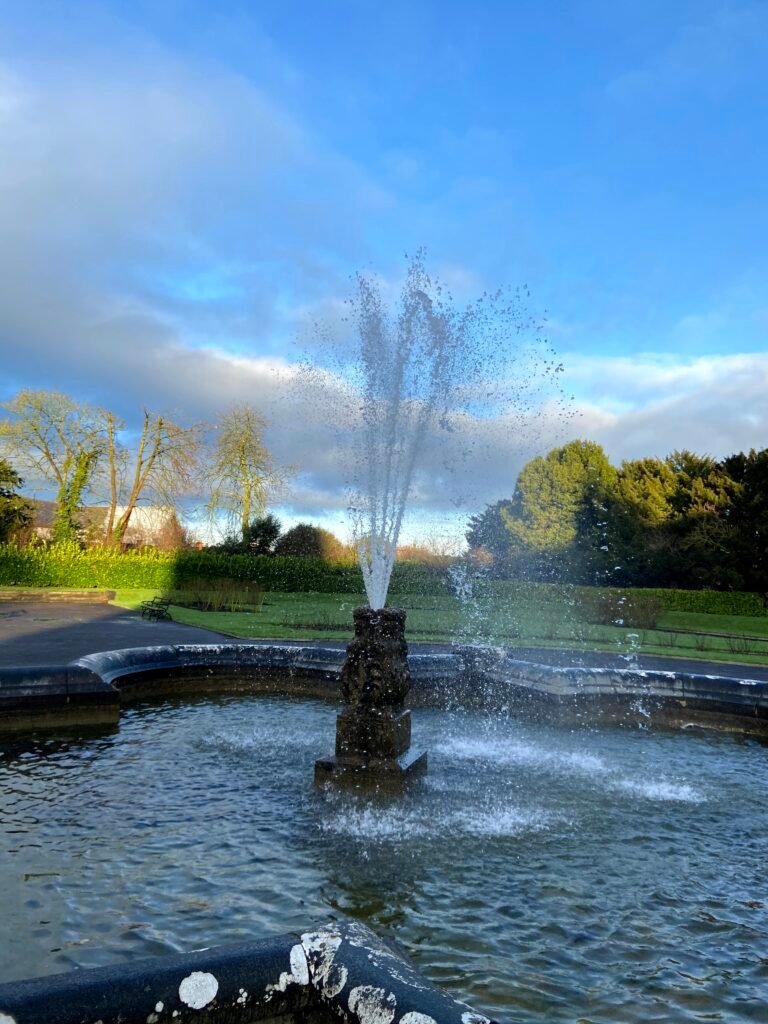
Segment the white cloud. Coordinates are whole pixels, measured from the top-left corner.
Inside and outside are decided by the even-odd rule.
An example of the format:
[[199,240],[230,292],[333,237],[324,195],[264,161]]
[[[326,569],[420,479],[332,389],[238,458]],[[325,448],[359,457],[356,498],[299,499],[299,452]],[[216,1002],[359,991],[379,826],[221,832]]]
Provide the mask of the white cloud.
[[641,353],[636,355],[593,357],[575,354],[568,357],[566,369],[566,383],[577,382],[598,394],[609,393],[618,398],[630,398],[638,402],[643,399],[695,392],[701,389],[716,385],[719,380],[749,386],[756,376],[764,381],[768,372],[768,353],[754,353],[695,357],[684,360],[677,356],[654,353]]
[[[645,356],[590,359],[586,356],[574,361],[573,376],[580,381],[585,394],[591,392],[594,398],[581,402],[576,428],[579,434],[601,442],[614,459],[666,454],[675,449],[686,448],[720,457],[739,450],[768,446],[768,352],[694,358],[687,361],[662,356]],[[611,408],[615,399],[625,399],[625,407],[618,413]]]
[[[339,326],[348,282],[337,266],[366,262],[358,225],[365,216],[387,208],[391,198],[356,167],[333,152],[249,83],[231,75],[155,57],[152,64],[115,63],[109,72],[55,68],[42,74],[18,67],[0,72],[0,340],[6,395],[22,385],[60,388],[115,408],[131,422],[145,404],[188,420],[212,419],[232,402],[251,401],[272,423],[270,440],[278,458],[301,469],[285,505],[292,517],[338,515],[344,509],[351,456],[349,435],[337,429],[342,385],[328,376],[324,402],[300,384],[295,358],[280,342],[292,332],[299,317],[315,313]],[[502,409],[494,416],[454,418],[452,435],[429,438],[415,490],[422,514],[457,522],[458,513],[511,494],[519,467],[532,455],[577,435],[603,442],[614,460],[688,447],[718,455],[767,443],[768,354],[721,355],[684,360],[649,354],[617,358],[574,356],[567,361],[567,378],[580,392],[574,419],[552,404],[521,417]],[[459,293],[476,290],[473,268],[454,264],[443,274]]]

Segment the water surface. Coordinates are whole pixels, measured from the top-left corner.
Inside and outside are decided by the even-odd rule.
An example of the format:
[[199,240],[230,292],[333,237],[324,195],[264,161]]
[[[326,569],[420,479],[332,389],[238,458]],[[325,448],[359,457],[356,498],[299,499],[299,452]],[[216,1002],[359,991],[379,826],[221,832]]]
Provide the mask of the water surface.
[[235,697],[139,706],[124,713],[117,732],[4,741],[0,761],[0,972],[6,980],[258,937],[349,914],[399,942],[430,978],[486,1012],[506,1021],[755,1021],[768,1011],[768,917],[765,872],[768,827],[766,749],[757,743],[706,734],[611,730],[567,732],[486,715],[428,710],[414,712],[415,743],[430,750],[430,775],[408,798],[370,801],[351,794],[319,793],[311,785],[313,759],[331,748],[336,709],[324,703],[277,698]]

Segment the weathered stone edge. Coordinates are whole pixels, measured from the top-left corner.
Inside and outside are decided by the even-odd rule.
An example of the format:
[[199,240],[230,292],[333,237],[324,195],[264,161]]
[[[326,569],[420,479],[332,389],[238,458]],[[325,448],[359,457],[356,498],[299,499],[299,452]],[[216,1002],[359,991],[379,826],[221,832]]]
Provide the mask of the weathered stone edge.
[[359,922],[341,921],[308,930],[250,942],[90,969],[0,985],[0,1023],[5,1024],[163,1024],[181,1024],[192,1019],[198,1024],[288,1020],[324,1020],[336,1015],[353,1024],[491,1024],[488,1018],[476,1013],[429,982],[400,953]]
[[[174,680],[195,679],[199,690],[233,678],[250,682],[252,670],[279,690],[282,680],[293,689],[317,695],[336,696],[344,651],[316,646],[233,644],[186,644],[134,648],[96,653],[81,658],[64,667],[0,669],[0,730],[15,728],[47,715],[53,725],[56,714],[65,713],[69,721],[118,718],[120,704],[145,692],[162,693],[172,693]],[[694,707],[714,715],[728,715],[737,720],[768,723],[768,682],[745,678],[655,670],[568,667],[560,668],[524,661],[503,650],[465,647],[442,653],[414,653],[409,656],[412,704],[457,705],[464,703],[504,704],[511,699],[518,704],[526,697],[559,702],[648,699],[682,708]]]

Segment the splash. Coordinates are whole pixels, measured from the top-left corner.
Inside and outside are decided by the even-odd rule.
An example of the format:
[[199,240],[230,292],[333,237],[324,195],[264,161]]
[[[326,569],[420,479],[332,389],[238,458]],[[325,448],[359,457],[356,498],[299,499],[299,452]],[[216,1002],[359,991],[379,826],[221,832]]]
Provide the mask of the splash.
[[509,738],[502,740],[485,737],[462,737],[447,738],[436,748],[440,753],[459,761],[491,762],[496,765],[529,767],[556,775],[580,778],[599,788],[639,799],[661,802],[704,803],[707,797],[692,785],[663,777],[640,779],[628,774],[623,768],[598,755],[576,750],[565,750]]
[[[349,319],[355,334],[354,355],[341,367],[342,391],[353,398],[354,415],[344,426],[352,436],[353,460],[350,511],[356,550],[370,607],[384,608],[408,501],[415,493],[424,450],[430,447],[433,465],[440,462],[443,481],[454,475],[484,445],[493,444],[491,423],[502,423],[507,437],[513,437],[541,399],[542,385],[554,381],[561,370],[538,325],[525,311],[525,292],[484,294],[469,305],[459,307],[441,283],[428,275],[422,249],[410,260],[399,298],[390,307],[385,300],[383,285],[372,276],[357,274]],[[344,423],[343,414],[335,407],[338,421]],[[447,498],[455,503],[457,487]]]

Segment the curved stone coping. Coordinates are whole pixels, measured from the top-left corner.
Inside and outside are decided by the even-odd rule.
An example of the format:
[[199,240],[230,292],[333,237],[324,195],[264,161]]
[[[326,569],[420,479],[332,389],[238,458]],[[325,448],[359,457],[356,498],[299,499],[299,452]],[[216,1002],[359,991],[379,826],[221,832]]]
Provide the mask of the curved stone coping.
[[300,933],[282,935],[234,946],[215,947],[184,954],[149,959],[0,985],[0,1023],[11,1024],[156,1024],[194,1021],[198,1024],[267,1021],[303,1024],[340,1017],[352,1024],[491,1024],[488,1018],[474,1012],[429,982],[397,951],[360,923],[345,920]]
[[157,671],[181,672],[185,669],[257,669],[306,675],[318,674],[334,678],[338,676],[344,657],[344,650],[309,646],[234,644],[186,644],[130,648],[91,654],[76,660],[72,665],[95,673],[107,683],[117,683],[124,678]]
[[115,694],[113,689],[100,673],[91,667],[72,664],[64,667],[24,667],[0,669],[0,694],[5,702],[15,697],[21,700],[32,700],[49,696],[53,693],[59,694],[64,698],[87,694],[109,695],[114,700]]
[[[253,684],[278,689],[284,680],[286,690],[318,696],[337,697],[339,672],[345,655],[344,650],[312,645],[216,643],[142,647],[96,653],[81,658],[65,667],[0,670],[0,729],[19,729],[55,723],[56,714],[65,714],[69,721],[116,721],[120,703],[144,694],[155,696],[180,692],[187,679],[199,692],[217,684],[242,688]],[[725,727],[768,732],[768,682],[740,677],[628,668],[554,667],[516,658],[510,650],[467,646],[437,653],[411,653],[409,659],[412,679],[411,702],[415,705],[458,706],[476,703],[528,710],[537,700],[566,709],[573,702],[589,703],[598,711],[613,707],[613,720],[629,721],[632,702],[641,699],[654,706],[657,719],[680,724],[697,721],[717,726],[719,715]]]
[[8,668],[0,670],[0,733],[52,727],[113,724],[118,720],[120,709],[120,696],[118,691],[96,671],[86,666],[71,665],[63,667]]
[[[132,648],[96,653],[82,657],[70,664],[94,672],[107,682],[115,682],[125,676],[164,669],[175,670],[194,667],[225,668],[229,667],[246,668],[250,667],[268,670],[284,670],[299,674],[319,673],[337,677],[346,655],[343,649],[312,645],[250,644],[187,644]],[[459,675],[465,670],[466,664],[461,652],[457,651],[409,655],[409,665],[412,675],[416,680]]]
[[482,671],[489,678],[499,682],[519,682],[545,693],[561,696],[605,694],[636,697],[651,696],[656,698],[725,700],[737,704],[768,708],[768,681],[754,680],[742,677],[631,668],[557,667],[519,660],[506,654],[484,663]]

